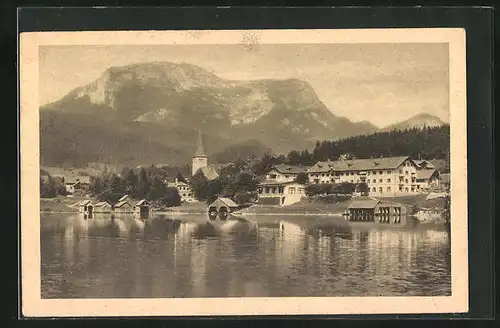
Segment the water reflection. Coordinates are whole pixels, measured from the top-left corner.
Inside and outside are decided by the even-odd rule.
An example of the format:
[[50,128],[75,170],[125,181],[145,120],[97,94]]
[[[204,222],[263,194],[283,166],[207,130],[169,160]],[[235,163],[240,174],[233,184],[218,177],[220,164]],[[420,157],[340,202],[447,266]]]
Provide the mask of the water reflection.
[[134,216],[95,214],[92,219],[79,215],[64,216],[46,215],[41,218],[42,294],[44,298],[189,297],[316,296],[401,295],[450,295],[450,251],[449,236],[446,231],[409,229],[405,230],[360,230],[343,222],[329,219],[310,221],[302,219],[255,220],[258,224],[251,220],[232,220],[219,224],[200,217],[181,217],[177,219],[153,215],[147,219]]

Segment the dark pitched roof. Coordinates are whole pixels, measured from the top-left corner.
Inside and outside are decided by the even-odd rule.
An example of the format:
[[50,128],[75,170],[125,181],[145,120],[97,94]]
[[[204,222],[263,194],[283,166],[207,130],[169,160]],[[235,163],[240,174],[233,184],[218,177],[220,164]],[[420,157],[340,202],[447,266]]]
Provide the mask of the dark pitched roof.
[[305,166],[295,166],[283,164],[279,164],[277,165],[273,165],[272,168],[276,169],[278,172],[283,173],[296,174],[300,173],[304,173],[308,171],[309,167]]
[[389,157],[381,158],[365,159],[345,160],[318,162],[309,170],[309,172],[316,173],[328,172],[332,170],[337,171],[352,171],[375,170],[393,169],[397,168],[405,161],[410,158],[407,156],[401,156],[399,157]]
[[301,184],[301,183],[294,181],[282,182],[278,182],[274,180],[265,180],[258,184],[261,186],[276,186],[292,184]]

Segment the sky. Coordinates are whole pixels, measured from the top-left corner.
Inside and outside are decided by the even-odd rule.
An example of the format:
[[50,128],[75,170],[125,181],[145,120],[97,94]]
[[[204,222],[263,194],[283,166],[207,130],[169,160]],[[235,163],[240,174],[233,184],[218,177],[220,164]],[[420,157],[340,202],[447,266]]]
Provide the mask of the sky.
[[432,43],[420,44],[392,44],[292,44],[243,46],[239,45],[175,45],[71,46],[41,46],[39,52],[40,101],[41,105],[58,100],[75,88],[93,82],[109,67],[152,61],[184,62],[200,66],[223,78],[237,80],[300,78],[310,83],[320,99],[334,114],[346,117],[353,121],[368,121],[380,127],[399,122],[421,113],[430,113],[449,123],[449,64],[448,45]]

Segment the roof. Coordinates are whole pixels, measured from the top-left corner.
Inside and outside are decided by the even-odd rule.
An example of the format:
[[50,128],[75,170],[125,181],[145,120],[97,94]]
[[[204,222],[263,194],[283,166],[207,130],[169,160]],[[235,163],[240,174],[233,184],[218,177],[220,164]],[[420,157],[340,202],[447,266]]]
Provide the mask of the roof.
[[143,199],[139,201],[136,203],[136,206],[139,206],[144,204],[147,205],[148,203],[146,199]]
[[422,159],[418,160],[414,160],[415,164],[418,166],[422,166],[423,163],[424,165],[424,167],[431,168],[435,168],[433,164],[429,161],[425,160],[421,160]]
[[84,206],[92,202],[89,200],[84,200],[80,202],[79,205],[80,206]]
[[219,175],[215,169],[211,166],[208,166],[200,168],[201,172],[202,172],[206,179],[210,180],[210,181],[215,179],[219,177]]
[[381,158],[365,159],[345,160],[318,162],[308,171],[310,172],[319,173],[324,172],[328,172],[332,170],[339,171],[354,171],[386,169],[393,169],[397,168],[405,161],[410,158],[407,156],[402,156],[398,157],[389,157]]
[[121,197],[118,201],[120,202],[124,201],[130,197],[127,195],[125,195]]
[[232,207],[238,207],[238,203],[237,205],[232,199],[228,198],[218,198],[218,200],[219,200],[226,204],[227,206]]
[[368,199],[364,200],[356,200],[352,201],[348,208],[376,208],[374,207],[380,203],[380,201],[379,200],[371,199]]
[[422,170],[417,170],[417,171],[416,175],[417,179],[430,179],[437,171],[434,169],[420,169]]
[[107,205],[111,206],[112,205],[108,202],[104,201],[103,202],[99,202],[95,204],[95,207],[101,207]]
[[283,173],[296,174],[300,173],[304,173],[308,171],[309,167],[305,166],[295,166],[283,164],[279,164],[277,165],[273,165],[272,168],[276,169],[278,172]]
[[195,151],[194,157],[207,157],[207,155],[205,153],[202,138],[201,131],[198,131],[198,135],[197,146],[196,153]]
[[296,181],[292,181],[280,182],[273,180],[265,180],[258,184],[261,186],[276,186],[283,185],[294,184],[305,185]]
[[121,207],[125,205],[127,205],[132,206],[126,201],[122,201],[118,202],[116,205],[115,203],[115,207]]

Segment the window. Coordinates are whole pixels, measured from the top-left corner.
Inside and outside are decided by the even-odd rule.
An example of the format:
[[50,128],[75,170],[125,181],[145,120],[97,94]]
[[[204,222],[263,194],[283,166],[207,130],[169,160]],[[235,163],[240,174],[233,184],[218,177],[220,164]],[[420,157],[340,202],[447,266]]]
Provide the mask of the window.
[[285,175],[285,178],[289,178],[289,175]]
[[391,179],[389,177],[387,180],[388,183],[391,183]]
[[290,187],[289,190],[290,195],[291,194],[295,194],[295,190],[296,191],[295,187]]
[[379,182],[382,183],[383,181],[383,179],[379,179]]
[[372,182],[375,183],[376,183],[376,179],[373,179]]
[[300,187],[298,189],[298,194],[303,194],[304,190],[304,188]]
[[399,188],[399,191],[403,192],[401,191],[403,191],[403,187],[401,185]]
[[383,171],[379,171],[379,175],[382,175],[383,173]]
[[352,184],[353,182],[354,184],[354,180],[350,180]]
[[324,174],[320,175],[323,177],[326,175]]
[[344,173],[340,173],[340,176],[344,176]]
[[403,174],[403,171],[401,170],[399,170],[399,174]]
[[391,174],[391,171],[388,170],[386,173],[389,174]]
[[374,186],[372,189],[373,192],[376,192],[376,188]]
[[408,192],[408,187],[405,187],[405,192]]
[[420,185],[417,185],[417,189],[420,189]]
[[275,174],[270,174],[269,177],[271,179],[276,179],[277,177],[277,175]]
[[408,179],[405,179],[405,183],[408,183]]
[[391,187],[387,187],[387,192],[391,192]]
[[379,192],[382,193],[383,192],[383,188],[381,187],[379,187]]
[[408,171],[405,171],[405,175],[408,175],[409,174]]
[[370,174],[369,170],[366,175],[369,176],[367,175],[371,175]]
[[415,188],[413,186],[411,189],[411,192],[414,192],[415,190]]

